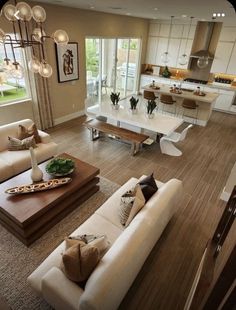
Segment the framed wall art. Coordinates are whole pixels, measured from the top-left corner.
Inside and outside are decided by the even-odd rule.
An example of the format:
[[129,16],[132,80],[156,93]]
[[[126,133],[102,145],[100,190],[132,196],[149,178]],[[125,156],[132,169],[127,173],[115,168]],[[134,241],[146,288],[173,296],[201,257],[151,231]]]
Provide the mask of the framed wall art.
[[57,66],[58,78],[58,82],[61,83],[69,81],[78,80],[79,78],[79,66],[78,47],[78,43],[76,42],[70,42],[66,45],[56,45],[56,52]]

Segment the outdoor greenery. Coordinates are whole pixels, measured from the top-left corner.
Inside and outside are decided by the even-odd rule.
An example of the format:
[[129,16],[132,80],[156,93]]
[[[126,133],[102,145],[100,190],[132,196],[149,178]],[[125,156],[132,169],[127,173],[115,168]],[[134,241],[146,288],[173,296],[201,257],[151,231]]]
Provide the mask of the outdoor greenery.
[[19,88],[14,90],[4,91],[4,96],[1,96],[0,94],[0,104],[4,104],[8,102],[9,101],[20,100],[26,97],[27,96],[26,89],[21,87]]
[[92,76],[95,77],[98,75],[99,65],[99,61],[98,57],[97,52],[96,40],[92,39],[86,39],[86,70],[92,72]]
[[[130,49],[136,50],[138,46],[137,47],[137,42],[139,42],[135,39],[131,39],[130,42]],[[123,40],[122,43],[122,47],[123,49],[127,49],[129,45],[128,42],[128,40]]]

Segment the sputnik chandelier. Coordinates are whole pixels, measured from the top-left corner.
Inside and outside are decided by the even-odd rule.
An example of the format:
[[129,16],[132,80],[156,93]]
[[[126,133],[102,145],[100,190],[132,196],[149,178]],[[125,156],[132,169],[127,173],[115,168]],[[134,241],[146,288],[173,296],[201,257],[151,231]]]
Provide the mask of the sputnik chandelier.
[[[31,53],[26,54],[31,54],[31,58],[28,63],[28,66],[31,71],[35,73],[39,73],[42,77],[49,78],[52,74],[52,68],[50,64],[48,64],[45,58],[45,42],[47,38],[53,39],[56,44],[61,45],[65,45],[69,42],[69,38],[67,34],[64,30],[57,30],[50,36],[46,34],[43,28],[43,24],[46,19],[46,13],[43,7],[37,5],[31,8],[26,2],[18,2],[15,0],[15,5],[10,4],[6,4],[3,8],[1,13],[8,21],[12,23],[13,31],[12,35],[6,34],[0,27],[0,44],[3,44],[5,55],[3,62],[3,69],[7,76],[19,79],[23,78],[24,74],[24,70],[21,64],[16,60],[16,49],[23,48],[23,49],[27,48],[31,49]],[[6,46],[9,45],[11,50],[13,59],[9,59]],[[35,26],[31,32],[31,21],[34,21]]]

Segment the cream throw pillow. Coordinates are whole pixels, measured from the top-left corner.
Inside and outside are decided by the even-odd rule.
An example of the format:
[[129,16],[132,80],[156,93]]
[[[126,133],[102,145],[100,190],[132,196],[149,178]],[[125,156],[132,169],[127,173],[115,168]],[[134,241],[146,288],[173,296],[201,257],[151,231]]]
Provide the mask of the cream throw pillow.
[[141,185],[137,184],[134,189],[131,190],[126,192],[121,198],[121,203],[119,215],[121,224],[127,227],[138,212],[142,209],[145,204],[145,199],[140,186]]

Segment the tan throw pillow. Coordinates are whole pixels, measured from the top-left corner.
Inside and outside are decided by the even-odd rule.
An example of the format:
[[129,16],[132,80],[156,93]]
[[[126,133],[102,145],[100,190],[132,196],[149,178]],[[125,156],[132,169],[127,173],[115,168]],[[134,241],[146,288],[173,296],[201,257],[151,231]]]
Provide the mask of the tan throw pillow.
[[82,244],[80,245],[85,245],[86,243],[81,240],[75,239],[68,237],[70,238],[65,238],[65,250],[66,250],[71,247],[75,245]]
[[35,124],[33,124],[27,128],[25,126],[21,125],[19,125],[18,132],[18,136],[20,140],[22,140],[33,135],[36,143],[40,143],[41,142],[41,138],[40,137],[37,128]]
[[79,283],[87,280],[99,261],[99,254],[98,249],[94,247],[89,245],[82,245],[79,241],[79,243],[68,248],[62,256],[62,260],[61,269],[70,280]]
[[145,199],[140,186],[141,185],[137,184],[134,189],[131,190],[126,192],[121,198],[121,202],[119,214],[121,224],[127,227],[135,216],[145,204]]
[[31,147],[35,148],[36,146],[35,140],[33,136],[26,138],[22,140],[16,139],[18,138],[8,137],[8,150],[11,151],[16,151],[29,149],[29,147]]

